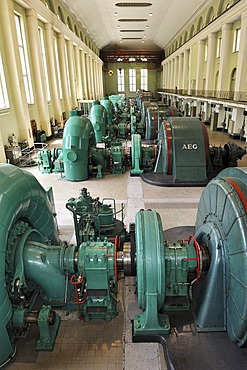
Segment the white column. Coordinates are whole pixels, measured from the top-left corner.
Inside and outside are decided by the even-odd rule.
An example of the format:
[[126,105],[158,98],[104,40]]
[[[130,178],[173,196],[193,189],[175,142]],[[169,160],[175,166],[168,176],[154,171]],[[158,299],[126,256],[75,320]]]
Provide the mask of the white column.
[[247,65],[247,11],[245,11],[241,16],[241,32],[240,45],[238,55],[238,59],[236,76],[235,89],[235,99],[240,100],[246,100],[246,87]]
[[104,91],[103,78],[103,74],[102,69],[103,67],[101,63],[100,66],[100,94],[102,98],[104,95]]
[[82,74],[83,92],[84,96],[82,97],[85,99],[89,99],[88,87],[87,80],[88,82],[86,67],[86,55],[84,51],[82,50],[80,51],[81,57],[81,66]]
[[63,33],[59,33],[58,36],[58,52],[59,62],[61,77],[62,90],[63,94],[63,98],[67,119],[69,116],[69,111],[71,108],[68,85],[68,79],[65,60],[65,41]]
[[182,88],[183,74],[183,53],[181,53],[180,55],[179,53],[178,62],[178,81],[177,85],[178,89],[181,89]]
[[203,40],[199,40],[201,41],[198,41],[197,58],[196,77],[196,84],[195,89],[198,90],[202,90],[203,86],[203,69],[204,61],[205,49],[205,44]]
[[77,99],[81,100],[83,98],[82,79],[81,69],[80,56],[80,52],[78,46],[76,46],[78,45],[74,46],[75,63],[76,73],[76,81]]
[[191,93],[191,82],[192,66],[192,61],[193,49],[191,45],[189,52],[189,63],[188,68],[189,66],[188,71],[188,93]]
[[171,59],[168,63],[168,75],[167,84],[167,88],[170,89],[171,85]]
[[174,59],[172,59],[171,62],[171,72],[170,85],[170,89],[174,89]]
[[188,86],[189,70],[189,49],[186,49],[184,53],[184,57],[183,74],[183,82],[182,87],[184,91],[185,89],[187,94],[188,90]]
[[178,86],[178,56],[176,56],[174,62],[174,85],[173,89],[177,88]]
[[19,133],[18,140],[27,140],[30,147],[34,144],[31,127],[29,111],[25,93],[24,82],[22,76],[22,72],[17,40],[15,24],[13,15],[14,13],[13,0],[0,0],[0,25],[2,33],[2,39],[4,46],[6,57],[8,61],[7,67],[9,76],[10,86],[16,86],[11,92],[11,94],[13,101],[13,105],[16,111],[16,117]]
[[99,62],[95,61],[95,68],[96,74],[95,72],[96,82],[96,99],[100,99],[100,93],[99,78]]
[[216,33],[211,33],[208,37],[208,51],[206,67],[206,80],[205,89],[206,95],[207,93],[208,92],[214,90],[214,83],[215,77],[214,73],[215,69],[216,47]]
[[167,89],[169,85],[169,62],[167,62],[166,64],[166,68],[165,83],[165,88]]
[[41,53],[41,48],[39,39],[38,26],[37,13],[32,9],[27,9],[26,12],[27,29],[28,33],[30,49],[30,53],[32,65],[33,77],[33,81],[35,96],[35,104],[37,105],[39,116],[39,124],[41,129],[45,130],[46,134],[48,137],[52,135],[50,121],[47,99],[46,92],[45,82],[44,71]]
[[69,76],[70,80],[71,96],[71,100],[72,106],[73,108],[78,106],[78,104],[76,96],[76,87],[75,68],[75,62],[73,46],[73,42],[69,40],[70,41],[67,41],[68,62]]
[[229,78],[228,80],[229,72],[228,68],[229,64],[229,60],[228,56],[231,51],[231,43],[232,39],[231,35],[232,31],[232,24],[224,24],[222,28],[222,40],[221,53],[219,69],[218,86],[217,90],[220,91],[229,91]]
[[91,55],[89,55],[89,74],[90,78],[91,94],[91,98],[94,99],[95,99],[94,89],[93,70],[93,59]]
[[61,102],[59,96],[57,76],[56,69],[56,61],[55,57],[54,40],[54,34],[51,23],[45,23],[45,35],[47,50],[49,51],[47,54],[47,58],[48,72],[50,85],[51,95],[51,102],[53,106],[54,113],[54,117],[59,123],[61,119],[62,108],[61,107]]

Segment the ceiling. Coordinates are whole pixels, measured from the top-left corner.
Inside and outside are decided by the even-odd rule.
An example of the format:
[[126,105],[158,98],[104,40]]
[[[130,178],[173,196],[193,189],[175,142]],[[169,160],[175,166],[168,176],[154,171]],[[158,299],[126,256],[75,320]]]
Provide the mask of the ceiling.
[[[61,0],[68,6],[75,16],[89,32],[99,49],[114,50],[118,49],[127,50],[158,50],[163,49],[170,40],[176,34],[198,9],[208,3],[208,0],[152,0],[148,1],[142,0],[128,0],[122,3],[117,0]],[[129,6],[118,6],[118,4],[124,4]],[[149,6],[143,6],[144,3]]]

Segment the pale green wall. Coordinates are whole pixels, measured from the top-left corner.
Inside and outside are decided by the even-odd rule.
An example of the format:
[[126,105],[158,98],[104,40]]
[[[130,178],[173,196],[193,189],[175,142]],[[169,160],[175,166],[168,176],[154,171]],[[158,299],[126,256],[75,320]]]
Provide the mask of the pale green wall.
[[[137,95],[134,91],[134,93],[129,91],[129,79],[128,77],[129,73],[128,71],[130,67],[136,69],[137,89],[141,88],[140,76],[142,68],[148,68],[147,64],[142,64],[120,63],[115,64],[113,63],[108,63],[107,68],[104,68],[103,73],[104,89],[104,93],[108,95],[117,94],[119,93],[117,89],[117,69],[121,68],[124,69],[125,83],[125,95],[128,97],[133,97]],[[148,69],[148,90],[152,92],[152,93],[156,93],[157,89],[160,87],[161,75],[160,70],[152,69]],[[113,70],[113,75],[109,77],[108,71]]]

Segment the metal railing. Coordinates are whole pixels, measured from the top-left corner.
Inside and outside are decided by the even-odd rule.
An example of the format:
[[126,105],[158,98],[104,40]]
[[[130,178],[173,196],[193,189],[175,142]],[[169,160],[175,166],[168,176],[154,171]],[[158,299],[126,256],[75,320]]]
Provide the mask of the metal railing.
[[182,95],[199,97],[212,98],[220,99],[225,100],[229,100],[239,102],[246,102],[247,100],[247,92],[245,91],[226,91],[208,90],[184,89],[180,89],[174,88],[176,89],[158,89],[158,91],[167,93]]

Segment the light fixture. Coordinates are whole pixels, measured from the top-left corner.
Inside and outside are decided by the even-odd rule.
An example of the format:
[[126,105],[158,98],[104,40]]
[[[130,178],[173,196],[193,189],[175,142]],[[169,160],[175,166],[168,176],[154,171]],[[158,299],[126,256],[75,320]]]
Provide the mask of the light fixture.
[[120,28],[120,25],[117,25],[117,28]]
[[116,60],[119,62],[122,62],[123,60],[124,59],[120,57]]
[[147,60],[147,58],[146,57],[142,57],[141,60],[141,61],[146,62]]
[[117,16],[118,14],[118,12],[114,12],[114,15]]
[[146,28],[149,28],[149,25],[146,25]]
[[131,57],[130,56],[129,61],[133,61],[133,62],[137,60],[133,57]]
[[146,36],[147,35],[143,35],[144,39]]
[[153,13],[149,13],[150,18],[152,15],[153,17]]
[[142,43],[144,43],[144,40],[142,40]]

